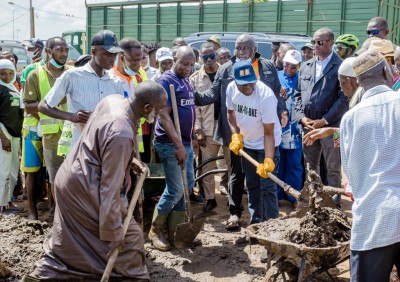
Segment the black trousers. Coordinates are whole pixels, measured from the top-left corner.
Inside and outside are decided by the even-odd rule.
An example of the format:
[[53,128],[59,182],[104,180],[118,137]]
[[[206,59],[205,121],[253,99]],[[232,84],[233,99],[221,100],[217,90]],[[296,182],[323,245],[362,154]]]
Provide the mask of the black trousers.
[[400,242],[387,246],[366,251],[351,251],[350,259],[351,269],[351,282],[389,282],[390,274],[394,265],[396,265],[397,271],[400,277]]
[[241,156],[237,155],[230,151],[231,161],[231,165],[232,171],[228,187],[228,191],[229,211],[231,215],[236,215],[240,217],[242,212],[241,209],[242,198],[244,191],[244,185],[245,175],[242,168]]

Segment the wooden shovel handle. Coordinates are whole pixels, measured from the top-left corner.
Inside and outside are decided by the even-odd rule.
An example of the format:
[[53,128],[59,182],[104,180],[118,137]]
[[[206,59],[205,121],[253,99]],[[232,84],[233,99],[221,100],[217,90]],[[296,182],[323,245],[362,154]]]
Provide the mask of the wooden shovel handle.
[[[291,195],[297,199],[298,201],[300,198],[300,192],[296,190],[292,187],[281,180],[273,174],[271,172],[267,172],[268,177],[277,184],[283,188],[285,192]],[[256,167],[260,164],[242,149],[239,149],[239,154],[242,156],[252,164]]]
[[[148,169],[140,163],[140,161],[135,158],[132,161],[132,163],[138,166],[142,171],[137,181],[133,195],[130,202],[126,216],[123,222],[123,233],[125,237],[127,231],[138,199],[141,192],[143,183],[145,179],[148,175]],[[112,251],[110,256],[101,280],[101,282],[107,282],[111,273],[120,250],[121,249],[117,248]]]

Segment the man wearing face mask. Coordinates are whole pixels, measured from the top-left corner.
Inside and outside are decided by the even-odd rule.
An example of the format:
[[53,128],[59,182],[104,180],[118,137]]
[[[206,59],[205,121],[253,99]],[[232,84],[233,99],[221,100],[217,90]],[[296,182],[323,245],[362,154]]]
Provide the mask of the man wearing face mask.
[[[127,37],[119,41],[119,46],[123,51],[118,54],[116,63],[110,71],[110,73],[120,78],[123,84],[124,92],[124,96],[127,97],[134,94],[134,87],[136,87],[142,82],[147,80],[146,72],[141,67],[141,63],[143,56],[143,47],[136,39]],[[143,117],[138,131],[139,143],[139,150],[142,162],[149,162],[150,160],[151,126]]]
[[157,70],[157,68],[153,68],[150,64],[149,53],[149,49],[144,45],[142,45],[142,54],[143,52],[141,64],[142,69],[146,72],[147,79],[150,80],[155,74]]
[[110,73],[120,78],[123,84],[124,94],[125,97],[128,97],[134,94],[134,86],[137,86],[137,78],[135,83],[134,78],[138,73],[140,69],[140,60],[142,56],[141,46],[139,42],[132,38],[124,38],[120,41],[119,46],[122,50],[122,52],[118,53],[116,63],[110,71]]
[[[91,113],[99,102],[104,98],[113,94],[124,94],[121,80],[117,77],[109,74],[108,70],[113,67],[117,53],[124,51],[118,45],[117,39],[114,33],[108,30],[101,30],[92,39],[91,46],[92,60],[83,67],[71,69],[63,73],[61,77],[57,80],[45,98],[39,103],[39,111],[44,114],[57,119],[67,120],[73,122],[72,131],[71,149],[79,138],[82,131]],[[57,107],[66,96],[67,98],[68,112],[63,111],[57,108]]]
[[[64,39],[58,37],[54,37],[47,40],[46,45],[46,53],[51,60],[43,66],[39,66],[29,74],[25,85],[23,98],[26,113],[35,116],[39,118],[38,124],[40,124],[42,135],[43,156],[45,160],[46,166],[49,176],[49,181],[51,185],[51,190],[48,194],[48,199],[52,199],[53,184],[56,173],[63,161],[62,157],[57,156],[57,147],[61,134],[63,121],[58,119],[54,119],[38,112],[38,107],[39,103],[46,95],[54,84],[57,78],[61,76],[68,68],[65,64],[68,56],[68,46]],[[36,195],[38,191],[35,191],[35,186],[32,181],[26,181],[26,188],[28,193],[29,207],[30,211],[28,219],[38,219],[36,205]],[[25,162],[29,157],[30,152],[28,146],[35,143],[35,138],[31,138],[33,133],[24,128],[23,131],[23,148],[22,168],[26,167]],[[59,104],[58,108],[63,111],[67,111],[66,102]],[[52,204],[51,215],[54,210],[53,200],[49,202]],[[29,171],[24,170],[28,175],[27,180],[31,176]]]
[[41,58],[42,52],[44,45],[43,41],[37,38],[32,38],[29,42],[27,48],[27,54],[30,59],[31,59],[32,63],[26,67],[24,69],[21,74],[21,84],[23,84],[24,85],[29,74],[32,70],[36,69],[38,64],[42,65],[42,66],[46,63],[47,59],[48,58]]
[[[280,89],[281,87],[275,67],[268,59],[262,58],[260,53],[256,52],[256,47],[254,39],[250,34],[242,34],[237,39],[235,45],[235,56],[218,69],[213,85],[212,89],[202,92],[195,92],[195,101],[197,106],[201,106],[213,103],[220,102],[221,107],[214,137],[215,141],[227,147],[232,140],[232,135],[227,118],[226,97],[226,90],[228,85],[233,79],[233,74],[232,70],[234,62],[245,60],[251,62],[258,80],[259,80],[272,89],[278,101],[277,106],[277,113],[281,120],[282,126],[286,126],[288,119],[288,112],[287,112],[284,99],[280,95]],[[229,205],[230,217],[227,223],[227,230],[234,230],[239,228],[239,220],[242,213],[241,207],[242,197],[244,190],[244,175],[241,163],[241,157],[231,152],[231,170],[229,188]]]

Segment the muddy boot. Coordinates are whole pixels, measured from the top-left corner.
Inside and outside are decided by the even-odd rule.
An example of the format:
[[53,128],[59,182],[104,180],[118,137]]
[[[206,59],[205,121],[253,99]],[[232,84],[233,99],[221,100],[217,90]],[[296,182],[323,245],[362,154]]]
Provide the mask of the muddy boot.
[[173,244],[174,246],[174,234],[176,230],[176,227],[177,225],[185,222],[185,211],[171,211],[168,216],[168,240],[172,246]]
[[167,222],[167,215],[162,215],[158,214],[158,210],[156,207],[154,210],[152,223],[151,228],[149,232],[149,238],[151,241],[153,246],[158,250],[162,251],[166,251],[170,250],[171,246],[169,242],[165,239],[164,234],[164,229]]

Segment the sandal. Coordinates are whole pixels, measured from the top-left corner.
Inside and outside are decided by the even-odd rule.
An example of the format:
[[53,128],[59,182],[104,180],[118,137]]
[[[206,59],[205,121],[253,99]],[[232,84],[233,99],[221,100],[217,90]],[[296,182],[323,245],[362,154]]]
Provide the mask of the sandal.
[[238,228],[239,228],[239,217],[236,215],[231,215],[227,222],[227,224],[226,229],[229,230],[234,230]]

